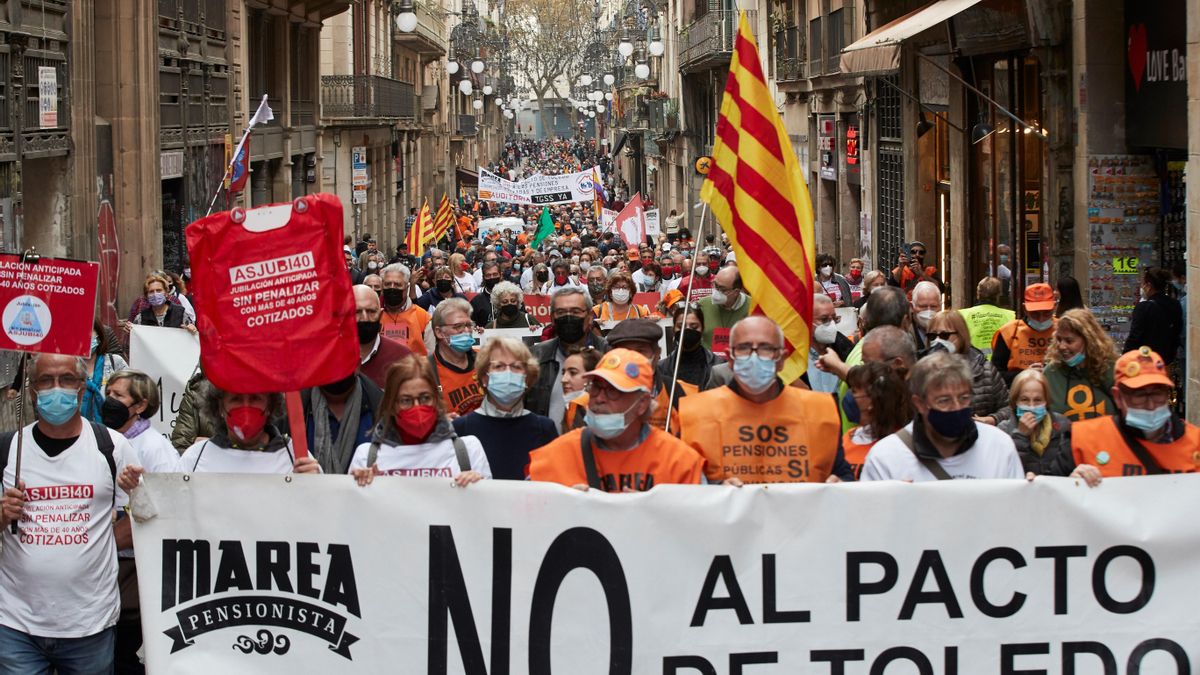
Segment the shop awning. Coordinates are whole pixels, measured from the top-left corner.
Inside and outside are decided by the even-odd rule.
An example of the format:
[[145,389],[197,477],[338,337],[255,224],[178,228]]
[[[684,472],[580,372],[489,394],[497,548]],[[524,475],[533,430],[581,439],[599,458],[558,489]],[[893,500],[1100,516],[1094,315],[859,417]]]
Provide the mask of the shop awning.
[[475,171],[461,167],[456,167],[456,177],[459,187],[478,187],[478,173]]
[[840,69],[842,73],[852,75],[884,74],[899,70],[901,45],[904,41],[938,24],[946,21],[965,10],[981,2],[983,0],[936,0],[929,4],[881,27],[843,49],[840,58]]

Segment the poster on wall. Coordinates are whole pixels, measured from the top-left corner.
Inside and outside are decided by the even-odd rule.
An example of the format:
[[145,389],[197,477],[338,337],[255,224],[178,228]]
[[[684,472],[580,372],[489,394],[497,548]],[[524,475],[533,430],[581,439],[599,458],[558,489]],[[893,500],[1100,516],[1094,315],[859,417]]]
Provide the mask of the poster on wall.
[[1188,12],[1184,0],[1125,0],[1126,67],[1125,72],[1126,143],[1132,147],[1161,148],[1186,150],[1188,146],[1186,118],[1180,120],[1180,113],[1187,109],[1187,21],[1181,20]]

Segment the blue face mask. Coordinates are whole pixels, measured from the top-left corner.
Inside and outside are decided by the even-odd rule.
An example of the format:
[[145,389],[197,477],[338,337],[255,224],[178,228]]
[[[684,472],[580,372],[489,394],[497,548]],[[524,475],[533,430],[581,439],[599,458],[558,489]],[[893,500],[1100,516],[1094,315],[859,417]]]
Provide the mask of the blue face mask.
[[1053,325],[1053,319],[1048,319],[1044,321],[1037,321],[1027,318],[1026,323],[1033,329],[1038,332],[1042,332],[1050,329]]
[[524,395],[526,387],[526,380],[524,374],[507,371],[488,373],[487,390],[489,395],[498,403],[505,406],[513,404]]
[[1039,423],[1043,420],[1047,413],[1046,405],[1039,406],[1025,407],[1018,405],[1016,408],[1016,415],[1019,420],[1025,413],[1030,413],[1034,415],[1035,421]]
[[1064,361],[1067,366],[1072,367],[1080,366],[1079,365],[1084,362],[1085,358],[1085,352],[1082,351],[1074,355]]
[[638,403],[636,402],[623,412],[611,413],[594,413],[590,409],[585,412],[585,422],[589,429],[598,437],[604,439],[611,439],[623,433],[629,426],[626,420],[627,413]]
[[1134,408],[1128,408],[1124,417],[1125,423],[1144,432],[1153,432],[1163,427],[1171,417],[1170,407],[1165,405],[1151,410],[1146,410]]
[[94,334],[91,339],[90,345],[91,353],[95,354],[97,350],[99,345],[99,340]]
[[79,406],[78,390],[57,387],[42,392],[38,392],[36,406],[40,418],[55,426],[64,424],[76,414]]
[[733,364],[733,372],[740,385],[751,393],[758,394],[769,388],[776,380],[776,361],[760,357],[755,353],[748,356],[734,359]]
[[842,409],[848,421],[854,424],[861,424],[861,412],[856,400],[853,395],[852,391],[848,390],[842,399]]
[[470,332],[453,335],[448,339],[449,346],[454,350],[461,353],[467,353],[473,349],[475,342],[474,336]]

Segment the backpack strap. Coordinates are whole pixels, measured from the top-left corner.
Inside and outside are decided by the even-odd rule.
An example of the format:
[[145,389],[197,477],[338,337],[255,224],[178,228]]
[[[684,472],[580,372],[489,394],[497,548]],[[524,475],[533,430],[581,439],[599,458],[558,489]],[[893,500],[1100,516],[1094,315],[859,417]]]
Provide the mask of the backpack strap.
[[1114,422],[1121,434],[1126,444],[1146,470],[1146,475],[1161,475],[1167,473],[1157,461],[1153,457],[1142,442],[1124,425],[1118,420],[1114,419]]
[[433,351],[427,357],[432,369],[435,382],[439,395],[443,393],[442,386],[440,382],[439,365],[436,358],[436,344]]
[[585,427],[582,432],[581,437],[581,449],[586,478],[589,487],[598,490],[602,489],[598,474],[592,443],[592,435],[591,430]]
[[372,442],[369,448],[367,460],[367,468],[374,466],[377,460],[380,447],[379,442]]
[[899,438],[908,448],[925,468],[939,480],[952,480],[952,478],[945,470],[936,459],[918,455],[915,449],[912,434],[906,428],[902,428],[895,433]]
[[105,459],[109,468],[113,486],[113,502],[115,506],[116,481],[116,467],[114,454],[115,446],[107,427],[98,423],[89,421],[94,434],[98,449]]
[[472,470],[465,443],[459,436],[455,435],[452,439],[452,442],[460,472],[466,472]]

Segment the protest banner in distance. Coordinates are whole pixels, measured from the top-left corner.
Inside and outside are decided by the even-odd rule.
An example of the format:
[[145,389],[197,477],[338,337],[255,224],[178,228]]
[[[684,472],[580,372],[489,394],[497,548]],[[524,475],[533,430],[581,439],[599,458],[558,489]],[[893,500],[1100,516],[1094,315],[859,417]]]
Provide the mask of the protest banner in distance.
[[88,357],[91,351],[90,342],[92,334],[99,270],[99,263],[42,257],[32,257],[38,262],[23,262],[20,254],[0,254],[0,349]]
[[851,306],[845,306],[834,309],[838,318],[836,324],[838,331],[849,338],[853,337],[858,330],[858,309]]
[[656,237],[661,236],[660,215],[660,210],[657,208],[646,210],[644,214],[645,232],[645,236]]
[[130,336],[130,366],[145,373],[157,384],[160,397],[159,411],[151,418],[152,427],[168,437],[172,432],[187,384],[198,366],[200,354],[199,337],[183,329],[133,325]]
[[510,181],[479,166],[478,199],[486,201],[542,206],[578,202],[589,202],[594,199],[595,193],[593,171],[599,172],[598,168],[573,173],[550,175],[537,174],[519,181]]
[[[550,296],[541,294],[524,294],[524,303],[529,313],[542,324],[552,323],[552,318],[550,314]],[[656,311],[661,298],[658,292],[635,292],[631,303],[642,308],[642,317],[647,318]],[[594,299],[594,303],[598,304],[604,300]],[[637,314],[631,314],[629,318],[637,318]]]
[[645,494],[610,494],[539,483],[486,480],[461,490],[434,478],[380,477],[363,489],[347,476],[192,475],[156,474],[133,494],[133,524],[147,670],[154,673],[529,673],[697,675],[742,673],[998,675],[1024,673],[1188,673],[1200,647],[1200,616],[1195,611],[1195,571],[1200,563],[1199,476],[1183,475],[1111,479],[1095,490],[1069,479],[1010,480],[728,487],[663,485]]
[[335,195],[319,194],[299,198],[294,202],[215,214],[193,223],[185,230],[195,287],[204,291],[195,295],[202,349],[201,358],[206,376],[221,390],[240,392],[290,392],[339,380],[358,367],[359,359],[354,302],[342,252],[342,207]]

